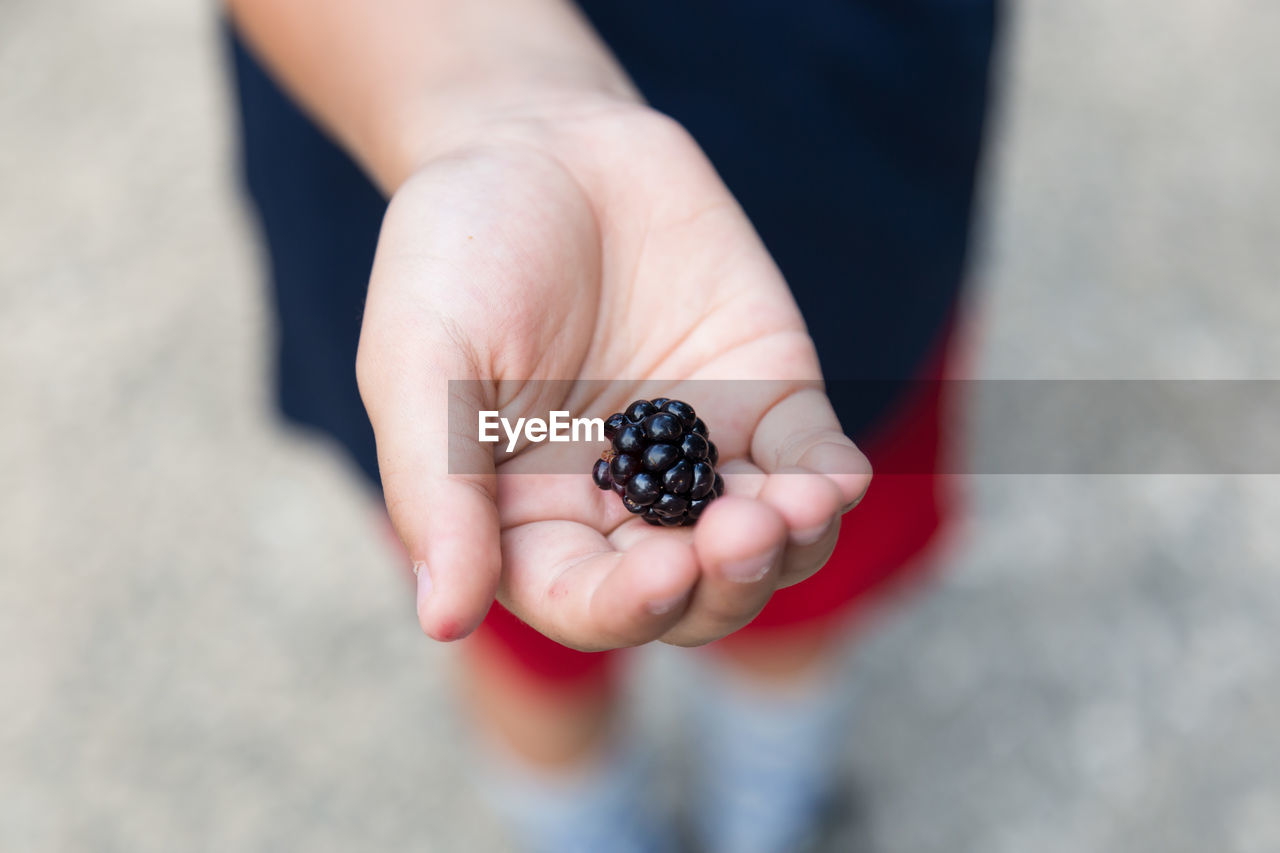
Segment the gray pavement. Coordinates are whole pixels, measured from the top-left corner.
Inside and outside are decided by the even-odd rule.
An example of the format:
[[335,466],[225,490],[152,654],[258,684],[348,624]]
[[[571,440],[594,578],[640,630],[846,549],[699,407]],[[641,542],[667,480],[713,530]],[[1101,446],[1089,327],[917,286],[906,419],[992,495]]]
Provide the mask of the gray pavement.
[[[0,702],[0,851],[502,850],[506,843],[465,787],[459,720],[448,690],[453,654],[418,634],[407,590],[356,477],[323,443],[282,430],[270,411],[265,370],[268,334],[259,256],[231,178],[227,100],[210,4],[148,0],[105,3],[10,0],[0,7]],[[1280,851],[1280,480],[1273,476],[971,476],[963,482],[972,514],[936,584],[889,606],[856,652],[863,699],[847,758],[862,797],[862,822],[846,837],[881,853],[1055,853],[1059,851]],[[1012,5],[975,268],[975,374],[1019,378],[1280,378],[1280,60],[1280,6],[1255,0],[1135,2],[1029,0]],[[658,648],[636,674],[643,718],[669,736],[674,715],[647,688],[682,678],[681,655]]]

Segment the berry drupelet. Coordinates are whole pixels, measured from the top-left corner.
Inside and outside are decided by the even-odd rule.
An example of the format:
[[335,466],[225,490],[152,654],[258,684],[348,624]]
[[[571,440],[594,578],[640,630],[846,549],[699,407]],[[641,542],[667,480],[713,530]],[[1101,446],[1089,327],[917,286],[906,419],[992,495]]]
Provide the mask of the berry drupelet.
[[706,425],[689,404],[666,398],[634,401],[624,412],[612,414],[605,422],[605,435],[612,445],[594,465],[592,477],[599,488],[616,492],[628,510],[653,525],[681,526],[694,524],[708,503],[723,493],[724,481],[715,470],[719,452],[708,437]]

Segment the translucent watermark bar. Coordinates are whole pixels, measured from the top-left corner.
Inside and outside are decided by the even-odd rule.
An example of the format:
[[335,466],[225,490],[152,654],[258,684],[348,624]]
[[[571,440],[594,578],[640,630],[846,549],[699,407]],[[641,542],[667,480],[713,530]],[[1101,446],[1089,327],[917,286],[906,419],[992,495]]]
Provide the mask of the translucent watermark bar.
[[[877,474],[1280,474],[1280,380],[949,380],[927,381],[840,380],[826,383],[825,389],[848,420],[863,420],[866,412],[883,412],[874,446],[892,443],[896,412],[932,410],[912,405],[915,400],[939,400],[941,453],[870,455]],[[703,419],[724,460],[750,457],[753,434],[765,413],[772,412],[771,433],[802,433],[815,425],[799,417],[792,426],[778,420],[779,402],[813,384],[776,380],[688,380],[673,382],[606,380],[534,380],[493,384],[459,380],[450,383],[450,472],[477,474],[490,457],[502,473],[543,474],[584,473],[608,445],[592,425],[640,398],[669,397],[689,402]],[[499,440],[480,443],[482,411],[496,427]]]

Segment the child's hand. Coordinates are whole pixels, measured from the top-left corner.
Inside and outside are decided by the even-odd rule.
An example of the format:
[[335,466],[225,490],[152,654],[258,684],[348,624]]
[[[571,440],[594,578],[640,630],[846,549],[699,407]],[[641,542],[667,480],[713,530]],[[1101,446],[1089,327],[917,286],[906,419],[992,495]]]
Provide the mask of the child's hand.
[[[477,626],[495,596],[536,629],[574,648],[603,649],[661,640],[689,646],[717,639],[748,623],[777,588],[802,580],[821,566],[833,548],[840,514],[859,499],[871,479],[866,460],[842,432],[823,392],[815,351],[787,287],[746,218],[692,140],[674,123],[640,106],[606,103],[563,108],[559,122],[513,118],[496,123],[448,156],[434,158],[398,190],[383,225],[363,326],[358,367],[361,391],[376,433],[382,478],[391,519],[431,590],[419,596],[418,613],[425,632],[438,639],[461,638]],[[654,528],[627,513],[614,494],[597,490],[587,473],[510,477],[449,475],[448,379],[481,379],[468,406],[542,418],[555,407],[600,417],[626,405],[642,380],[650,379],[772,379],[759,392],[716,402],[717,419],[709,424],[729,487],[692,529]],[[616,399],[591,401],[546,399],[548,386],[527,379],[622,379]],[[474,470],[493,471],[493,445],[479,444],[474,433],[464,437]],[[534,445],[497,470],[518,470],[547,445]],[[646,392],[682,397],[678,384]],[[777,473],[800,468],[809,476]]]

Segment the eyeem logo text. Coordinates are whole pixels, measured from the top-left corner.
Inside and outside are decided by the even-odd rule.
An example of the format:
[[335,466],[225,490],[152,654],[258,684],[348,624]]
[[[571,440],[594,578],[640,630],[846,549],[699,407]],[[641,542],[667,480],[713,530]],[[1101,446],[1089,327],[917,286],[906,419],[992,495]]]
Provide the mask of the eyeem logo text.
[[500,427],[507,437],[506,453],[513,452],[522,433],[530,443],[550,442],[604,441],[604,420],[600,418],[571,418],[568,411],[550,411],[548,419],[536,418],[518,418],[513,425],[508,418],[500,417],[500,411],[482,410],[478,414],[479,425],[478,436],[480,442],[497,443],[502,439],[498,431]]

